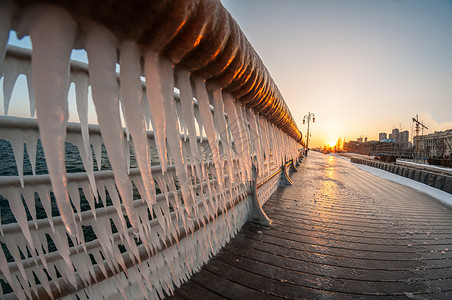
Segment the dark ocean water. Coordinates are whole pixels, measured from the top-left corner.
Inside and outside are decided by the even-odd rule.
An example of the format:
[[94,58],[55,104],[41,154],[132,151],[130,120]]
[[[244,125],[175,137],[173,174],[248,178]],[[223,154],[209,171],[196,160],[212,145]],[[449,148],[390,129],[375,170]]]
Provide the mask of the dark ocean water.
[[[9,142],[0,139],[0,176],[18,176],[18,173],[12,148]],[[81,158],[77,147],[69,143],[66,143],[66,167],[68,173],[85,172]],[[4,198],[0,196],[1,223],[5,224],[17,222],[10,210],[8,201]],[[48,174],[48,172],[42,146],[38,139],[36,161],[36,174]],[[102,170],[111,170],[111,166],[104,146],[102,146],[101,161]],[[32,167],[27,155],[26,147],[24,147],[24,175],[32,175]],[[35,194],[37,218],[39,219],[47,217],[40,201],[39,197]],[[81,196],[81,211],[90,210],[89,205],[84,196],[82,190],[80,190]],[[52,216],[58,216],[59,214],[52,192],[51,194],[52,210]],[[131,168],[137,167],[136,160],[131,150]],[[23,202],[27,212],[28,220],[32,219],[24,202]],[[107,201],[106,205],[112,205],[107,192]],[[135,188],[134,195],[137,199],[140,195]],[[94,167],[97,171],[97,163],[94,158]],[[100,202],[95,206],[102,207],[104,203]],[[159,163],[154,159],[155,164]]]

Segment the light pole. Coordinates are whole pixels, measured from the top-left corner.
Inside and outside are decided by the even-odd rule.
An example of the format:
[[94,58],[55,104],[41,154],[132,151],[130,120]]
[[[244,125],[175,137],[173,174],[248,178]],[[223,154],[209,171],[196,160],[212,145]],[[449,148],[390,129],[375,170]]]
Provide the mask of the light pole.
[[310,122],[312,118],[312,122],[315,122],[315,117],[314,113],[308,112],[308,114],[304,116],[303,120],[303,124],[305,124],[307,120],[307,126],[308,124],[307,131],[307,136],[306,147],[306,151],[305,155],[307,156],[309,148],[309,137],[310,139],[309,132]]

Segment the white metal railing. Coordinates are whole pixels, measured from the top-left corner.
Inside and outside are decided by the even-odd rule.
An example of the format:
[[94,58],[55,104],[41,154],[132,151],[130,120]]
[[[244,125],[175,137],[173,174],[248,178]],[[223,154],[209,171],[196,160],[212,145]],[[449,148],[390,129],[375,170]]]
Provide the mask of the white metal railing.
[[[277,186],[282,166],[297,158],[299,147],[291,118],[287,114],[290,136],[254,110],[248,109],[220,87],[207,89],[205,79],[182,68],[178,68],[152,50],[144,51],[133,41],[121,41],[99,23],[83,29],[71,21],[73,16],[62,8],[44,5],[31,8],[26,14],[18,14],[14,5],[5,5],[0,13],[11,18],[12,22],[0,22],[0,47],[4,47],[2,33],[15,29],[22,35],[31,35],[33,51],[10,46],[0,49],[0,74],[3,78],[4,104],[6,114],[17,76],[23,74],[27,76],[30,95],[30,118],[0,117],[0,139],[10,141],[18,176],[0,176],[0,194],[3,198],[0,232],[0,278],[5,299],[64,298],[105,298],[120,294],[126,298],[161,298],[168,295],[222,247],[241,227],[265,202]],[[66,173],[65,142],[76,146],[84,168],[75,173]],[[67,92],[70,82],[74,82],[80,124],[67,123]],[[89,64],[70,61],[68,55],[75,46],[75,32],[83,32],[83,48],[87,51]],[[41,144],[49,173],[36,175],[36,165],[45,163],[36,155]],[[88,103],[93,100],[99,125],[88,125]],[[95,170],[107,157],[111,165],[111,170]],[[24,175],[24,163],[28,158],[33,175]],[[115,70],[118,52],[120,67],[119,75]],[[132,158],[136,160],[136,167],[130,167]],[[268,86],[259,92],[270,93]],[[92,100],[88,92],[90,86],[92,91]]]

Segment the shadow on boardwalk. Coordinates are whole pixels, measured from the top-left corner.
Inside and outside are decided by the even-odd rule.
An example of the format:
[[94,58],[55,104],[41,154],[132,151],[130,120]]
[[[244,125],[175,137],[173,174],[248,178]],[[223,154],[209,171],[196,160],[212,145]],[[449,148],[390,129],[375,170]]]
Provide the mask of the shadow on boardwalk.
[[269,229],[247,223],[240,233],[187,283],[175,291],[175,299],[206,299],[227,298],[231,299],[322,298],[393,298],[452,299],[452,211],[427,195],[409,188],[374,176],[358,169],[345,160],[337,157],[312,152],[303,162],[300,172],[291,175],[295,185],[278,189],[263,207],[275,224]]

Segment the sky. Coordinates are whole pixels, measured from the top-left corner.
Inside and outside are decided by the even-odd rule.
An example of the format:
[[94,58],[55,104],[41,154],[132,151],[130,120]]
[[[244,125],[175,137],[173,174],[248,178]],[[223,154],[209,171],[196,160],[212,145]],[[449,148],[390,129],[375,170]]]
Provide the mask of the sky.
[[[413,132],[412,118],[418,114],[421,121],[429,128],[425,133],[452,128],[452,0],[222,0],[223,4],[235,19],[265,64],[284,97],[301,132],[306,136],[307,125],[303,125],[302,118],[310,112],[316,115],[316,122],[310,125],[311,137],[310,146],[317,147],[336,142],[340,136],[350,142],[362,136],[376,141],[380,132],[390,133],[394,127]],[[11,100],[9,115],[29,117],[27,102]],[[20,76],[13,94],[13,99],[28,99],[25,76]],[[70,121],[78,121],[73,86],[69,91]],[[28,48],[31,44],[28,36],[19,41],[12,33],[9,43]],[[72,59],[86,61],[86,51],[73,49]],[[90,123],[97,123],[93,105],[90,101]],[[0,104],[4,96],[0,95]],[[1,115],[4,107],[0,107]]]
[[378,132],[391,132],[394,127],[412,132],[412,119],[417,114],[429,129],[425,133],[452,128],[452,0],[250,0],[222,0],[223,4],[235,19],[265,64],[285,99],[300,130],[306,135],[307,126],[302,124],[303,117],[312,111],[316,117],[316,122],[311,124],[311,145],[315,147],[331,143],[342,137],[349,141],[364,136],[371,140],[378,140]]

